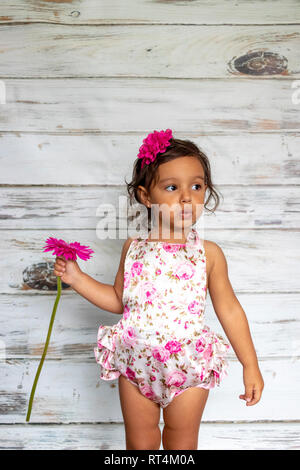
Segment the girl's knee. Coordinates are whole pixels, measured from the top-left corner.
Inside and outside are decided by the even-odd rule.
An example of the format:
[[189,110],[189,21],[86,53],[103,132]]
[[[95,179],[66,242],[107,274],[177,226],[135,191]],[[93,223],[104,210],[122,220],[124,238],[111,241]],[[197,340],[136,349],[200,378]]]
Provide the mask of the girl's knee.
[[146,432],[140,433],[136,433],[132,434],[126,432],[126,450],[159,450],[161,443],[161,432],[159,426],[158,426],[153,429],[149,430],[148,428]]
[[169,427],[166,423],[163,428],[162,436],[163,448],[165,450],[197,450],[198,446],[198,430],[186,429]]

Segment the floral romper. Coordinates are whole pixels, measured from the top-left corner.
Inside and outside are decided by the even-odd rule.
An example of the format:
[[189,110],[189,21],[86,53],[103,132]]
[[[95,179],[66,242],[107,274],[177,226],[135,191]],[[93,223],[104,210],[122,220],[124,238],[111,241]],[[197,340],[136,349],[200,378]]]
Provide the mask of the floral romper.
[[137,387],[144,396],[165,408],[178,395],[191,387],[202,387],[208,390],[218,385],[227,372],[228,364],[226,355],[230,346],[221,335],[213,332],[204,322],[204,314],[206,299],[206,259],[203,241],[194,227],[188,234],[185,245],[139,238],[133,239],[128,249],[124,265],[123,312],[122,317],[117,324],[110,326],[100,325],[97,336],[97,345],[94,349],[96,361],[100,366],[100,379],[111,380],[118,378],[121,374]]

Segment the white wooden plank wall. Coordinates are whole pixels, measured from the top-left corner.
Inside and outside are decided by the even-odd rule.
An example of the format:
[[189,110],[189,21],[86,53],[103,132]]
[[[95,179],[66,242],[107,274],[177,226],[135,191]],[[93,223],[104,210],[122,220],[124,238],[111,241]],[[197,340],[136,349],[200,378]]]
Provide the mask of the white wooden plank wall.
[[[265,384],[262,400],[256,405],[248,408],[238,397],[244,390],[241,365],[233,353],[229,358],[229,374],[218,389],[212,390],[204,412],[199,435],[199,449],[299,449],[300,335],[299,314],[300,292],[300,197],[299,193],[300,157],[300,105],[294,85],[299,78],[300,6],[298,0],[246,2],[242,0],[181,2],[133,0],[14,1],[2,0],[0,7],[0,81],[6,92],[6,101],[0,103],[0,217],[1,221],[0,238],[0,449],[125,449],[125,436],[118,392],[118,381],[101,381],[93,353],[99,324],[115,324],[121,317],[97,308],[69,289],[63,291],[47,355],[36,391],[30,423],[25,423],[30,390],[43,349],[55,295],[44,283],[37,290],[26,284],[23,271],[55,257],[41,251],[46,237],[51,236],[90,245],[95,252],[92,259],[79,265],[101,282],[113,283],[126,233],[116,233],[116,239],[102,240],[96,237],[97,208],[102,202],[115,204],[118,224],[124,222],[124,215],[118,212],[119,196],[126,196],[124,178],[130,181],[132,164],[144,137],[154,129],[172,128],[176,137],[192,139],[209,155],[215,184],[224,197],[215,215],[205,217],[205,238],[219,243],[227,258],[231,283],[247,315]],[[206,315],[208,325],[224,335],[208,296]]]

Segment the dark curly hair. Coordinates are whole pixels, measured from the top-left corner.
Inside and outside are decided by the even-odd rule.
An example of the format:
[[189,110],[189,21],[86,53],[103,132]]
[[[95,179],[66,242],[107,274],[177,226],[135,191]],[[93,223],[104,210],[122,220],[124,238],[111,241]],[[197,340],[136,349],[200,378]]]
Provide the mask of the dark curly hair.
[[[134,163],[132,178],[132,181],[128,183],[125,178],[125,184],[127,185],[127,189],[131,207],[136,202],[143,204],[139,195],[140,190],[138,188],[140,185],[145,187],[148,192],[153,182],[155,185],[158,181],[158,167],[162,164],[167,162],[184,156],[195,157],[197,158],[203,167],[205,179],[204,183],[207,185],[207,189],[209,193],[208,197],[204,204],[204,208],[208,211],[212,213],[215,211],[219,204],[220,200],[218,193],[213,184],[212,181],[210,165],[208,158],[205,153],[201,150],[191,141],[172,138],[169,140],[170,144],[164,152],[158,153],[155,160],[148,165],[146,163],[142,169],[141,167],[142,159],[138,157]],[[151,224],[151,208],[147,207],[148,215],[148,231]],[[215,203],[212,209],[209,209],[207,205],[212,198]],[[134,216],[131,220],[135,218]]]

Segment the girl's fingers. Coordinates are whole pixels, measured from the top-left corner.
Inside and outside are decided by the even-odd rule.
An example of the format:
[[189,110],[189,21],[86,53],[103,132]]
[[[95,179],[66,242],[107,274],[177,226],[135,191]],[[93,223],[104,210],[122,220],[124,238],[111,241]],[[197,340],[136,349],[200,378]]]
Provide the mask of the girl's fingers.
[[55,263],[54,269],[54,273],[56,276],[60,276],[64,274],[65,272],[65,267],[63,266],[58,265],[58,263]]
[[252,392],[250,395],[249,391],[246,393],[238,396],[240,398],[246,401],[246,405],[249,406],[251,406],[257,403],[260,399],[261,393],[259,390],[255,389],[254,388]]
[[65,267],[66,265],[66,261],[61,259],[62,258],[57,258],[55,262],[55,267]]
[[63,272],[64,273],[66,271],[64,267],[63,269],[61,266],[56,266],[54,267],[55,271],[59,272]]
[[65,272],[65,268],[60,267],[56,267],[55,270],[58,272]]
[[249,405],[253,405],[257,403],[259,401],[261,393],[259,393],[259,391],[255,389],[253,391],[253,396],[252,400],[248,403],[246,404]]

